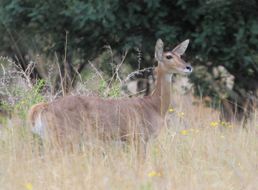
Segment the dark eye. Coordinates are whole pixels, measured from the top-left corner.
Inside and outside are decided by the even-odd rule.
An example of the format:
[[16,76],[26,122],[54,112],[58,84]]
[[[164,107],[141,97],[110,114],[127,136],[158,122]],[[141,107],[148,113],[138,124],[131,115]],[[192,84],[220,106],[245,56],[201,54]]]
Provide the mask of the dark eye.
[[167,55],[166,57],[167,59],[171,59],[174,58],[170,55]]

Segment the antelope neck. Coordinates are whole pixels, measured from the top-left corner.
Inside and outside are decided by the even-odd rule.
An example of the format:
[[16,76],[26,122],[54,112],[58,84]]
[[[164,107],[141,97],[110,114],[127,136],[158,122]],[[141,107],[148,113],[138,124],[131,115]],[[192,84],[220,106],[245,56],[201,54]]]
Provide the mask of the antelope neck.
[[157,80],[154,93],[153,93],[152,97],[158,100],[157,103],[157,108],[162,117],[165,117],[165,115],[170,105],[170,97],[171,91],[170,87],[171,83],[171,77],[172,75],[165,72],[160,69],[158,65],[157,72]]

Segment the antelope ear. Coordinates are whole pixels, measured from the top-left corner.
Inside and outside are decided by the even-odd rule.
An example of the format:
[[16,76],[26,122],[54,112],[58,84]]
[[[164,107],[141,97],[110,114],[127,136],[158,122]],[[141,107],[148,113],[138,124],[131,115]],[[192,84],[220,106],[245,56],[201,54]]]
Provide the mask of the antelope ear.
[[158,62],[162,62],[163,57],[163,53],[164,45],[162,40],[160,39],[158,39],[156,43],[155,50],[155,58]]
[[188,39],[184,41],[177,46],[171,51],[179,56],[183,55],[185,52],[189,44],[189,39]]

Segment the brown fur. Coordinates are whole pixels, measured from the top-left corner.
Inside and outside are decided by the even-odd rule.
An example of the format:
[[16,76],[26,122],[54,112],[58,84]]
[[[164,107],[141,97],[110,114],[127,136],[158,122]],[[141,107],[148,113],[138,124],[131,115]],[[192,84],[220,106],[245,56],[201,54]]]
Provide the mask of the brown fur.
[[[43,126],[48,138],[57,141],[59,145],[69,141],[73,143],[76,141],[79,142],[83,139],[86,139],[96,137],[103,139],[118,139],[127,141],[136,139],[145,142],[151,137],[156,136],[163,125],[165,117],[165,115],[170,104],[170,82],[167,75],[176,72],[185,73],[184,69],[189,66],[174,51],[163,53],[163,42],[161,47],[157,47],[159,45],[160,41],[156,45],[156,52],[157,50],[160,56],[156,58],[159,62],[157,69],[156,67],[157,76],[156,89],[152,95],[141,98],[104,99],[98,97],[76,96],[68,96],[61,98],[49,103],[41,103],[32,107],[29,114],[29,120],[34,128],[36,125]],[[174,55],[175,59],[166,60],[165,56],[169,54]],[[40,114],[42,121],[40,124],[35,123]],[[183,52],[187,49],[184,47]],[[161,61],[161,56],[163,57]]]

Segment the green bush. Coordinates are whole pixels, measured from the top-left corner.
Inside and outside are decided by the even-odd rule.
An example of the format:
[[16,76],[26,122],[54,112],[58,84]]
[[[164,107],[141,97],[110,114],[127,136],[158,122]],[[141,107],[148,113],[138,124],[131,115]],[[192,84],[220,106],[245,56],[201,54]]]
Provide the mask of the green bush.
[[45,83],[45,81],[43,80],[39,80],[33,87],[33,88],[27,91],[23,91],[22,89],[18,89],[17,92],[17,93],[20,98],[18,102],[13,106],[12,107],[13,112],[22,118],[26,119],[27,113],[31,106],[37,103],[44,101],[44,98],[41,93],[41,89],[42,89]]
[[[258,20],[257,1],[253,0],[246,1],[242,0],[178,0],[174,1],[166,0],[123,1],[119,0],[97,0],[93,1],[69,0],[65,1],[21,0],[1,0],[0,15],[1,24],[0,28],[1,36],[0,43],[4,44],[0,49],[4,52],[15,52],[18,56],[32,49],[45,54],[57,54],[62,60],[66,55],[69,63],[81,72],[88,60],[98,56],[105,45],[110,45],[116,54],[126,49],[130,49],[127,62],[137,68],[140,56],[141,67],[151,66],[156,38],[160,38],[174,45],[187,38],[191,38],[191,43],[187,53],[194,65],[203,65],[211,76],[214,67],[223,65],[230,74],[234,75],[235,81],[233,89],[228,89],[227,98],[241,103],[249,93],[254,94],[257,88],[258,72]],[[219,97],[218,92],[213,90],[212,86],[217,79],[203,78],[196,74],[192,78],[198,88],[202,91],[203,95]],[[81,58],[82,62],[78,65],[72,61],[73,54]]]
[[14,91],[11,92],[13,93],[12,95],[16,100],[16,102],[12,104],[11,103],[7,101],[3,101],[1,106],[1,110],[2,109],[8,112],[8,113],[18,115],[20,118],[25,120],[27,116],[28,111],[32,105],[44,101],[44,98],[41,93],[41,90],[44,85],[45,82],[43,80],[39,80],[33,88],[28,90],[20,88],[18,88]]

